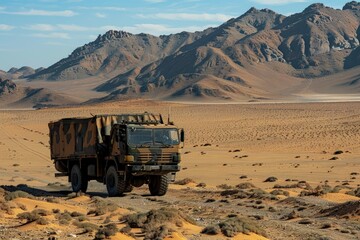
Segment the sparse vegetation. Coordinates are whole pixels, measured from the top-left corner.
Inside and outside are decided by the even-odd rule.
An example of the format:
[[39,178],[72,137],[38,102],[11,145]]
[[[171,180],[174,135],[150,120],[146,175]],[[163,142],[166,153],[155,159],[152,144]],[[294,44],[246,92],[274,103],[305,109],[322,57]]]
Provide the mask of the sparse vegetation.
[[152,210],[146,213],[142,213],[132,214],[122,217],[121,220],[126,222],[130,228],[140,228],[144,231],[145,235],[145,239],[161,239],[169,234],[169,226],[173,225],[178,226],[182,226],[182,220],[192,223],[194,223],[193,220],[176,209],[170,208],[160,208],[162,209]]
[[246,189],[255,188],[255,187],[252,183],[248,182],[244,182],[246,183],[241,183],[237,185],[236,184],[236,188],[241,189]]
[[119,230],[116,225],[117,224],[112,223],[110,224],[108,224],[103,227],[101,226],[98,230],[95,236],[95,239],[102,239],[107,238],[111,236],[114,236]]
[[263,236],[267,236],[264,230],[260,228],[257,224],[249,219],[242,218],[238,217],[231,217],[220,223],[216,225],[212,226],[205,227],[201,233],[213,235],[219,232],[220,231],[227,237],[234,237],[236,234],[241,233],[248,234],[252,232]]
[[99,216],[103,215],[108,212],[112,212],[118,209],[119,208],[115,203],[108,201],[104,200],[101,198],[97,197],[93,197],[95,205],[95,209],[90,210],[87,214],[87,215],[91,215],[94,214],[95,216]]
[[226,184],[222,184],[215,186],[220,189],[232,189],[233,187],[233,186]]
[[76,227],[84,229],[85,234],[86,233],[90,233],[98,230],[99,226],[90,222],[83,222],[75,221],[74,224]]
[[28,193],[23,191],[18,190],[13,192],[8,192],[8,190],[5,194],[5,195],[4,199],[7,201],[10,201],[17,198],[27,198],[34,199],[34,196]]

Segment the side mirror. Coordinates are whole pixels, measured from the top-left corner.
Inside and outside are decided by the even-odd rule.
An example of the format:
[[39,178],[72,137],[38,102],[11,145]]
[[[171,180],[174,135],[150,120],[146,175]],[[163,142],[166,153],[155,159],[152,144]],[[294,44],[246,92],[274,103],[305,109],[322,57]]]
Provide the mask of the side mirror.
[[180,136],[180,141],[183,142],[184,142],[185,138],[185,136],[184,129],[181,129]]

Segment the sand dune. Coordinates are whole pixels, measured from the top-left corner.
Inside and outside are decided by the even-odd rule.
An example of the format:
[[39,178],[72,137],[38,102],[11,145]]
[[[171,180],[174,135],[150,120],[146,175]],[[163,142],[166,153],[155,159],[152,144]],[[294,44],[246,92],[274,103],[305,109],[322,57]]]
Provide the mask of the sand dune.
[[[130,101],[96,105],[89,107],[59,108],[28,111],[24,110],[0,111],[0,150],[1,154],[0,181],[4,190],[1,194],[0,223],[5,227],[0,233],[0,238],[19,238],[43,236],[44,232],[60,239],[70,239],[73,233],[80,239],[93,239],[106,224],[114,223],[117,230],[125,228],[127,223],[118,219],[133,213],[144,213],[166,207],[177,210],[194,220],[171,225],[167,228],[174,230],[165,236],[172,239],[227,239],[222,230],[218,230],[215,236],[202,233],[204,228],[228,221],[247,219],[255,224],[250,232],[233,234],[233,239],[303,239],[307,237],[329,237],[333,239],[356,239],[360,237],[356,215],[356,204],[342,206],[349,208],[345,216],[336,214],[338,204],[345,204],[349,201],[359,202],[359,177],[358,160],[360,156],[360,103],[256,104],[188,104],[134,100]],[[78,196],[72,194],[66,178],[54,178],[55,170],[49,155],[49,145],[47,123],[64,117],[87,116],[91,114],[137,112],[149,111],[166,115],[170,108],[172,121],[186,131],[186,142],[183,151],[182,169],[177,176],[178,183],[171,185],[167,195],[159,198],[149,197],[147,187],[139,188],[121,198],[106,198],[105,186],[91,182],[88,196]],[[121,233],[117,232],[111,239],[142,239],[149,232],[136,228],[128,228]],[[36,211],[46,211],[40,220],[30,221],[22,218],[17,214]],[[19,196],[12,200],[5,200],[6,196],[19,194],[16,190],[28,193],[33,196]],[[60,220],[72,212],[67,225],[62,224]],[[327,217],[321,211],[334,213]],[[101,213],[99,207],[106,206]]]

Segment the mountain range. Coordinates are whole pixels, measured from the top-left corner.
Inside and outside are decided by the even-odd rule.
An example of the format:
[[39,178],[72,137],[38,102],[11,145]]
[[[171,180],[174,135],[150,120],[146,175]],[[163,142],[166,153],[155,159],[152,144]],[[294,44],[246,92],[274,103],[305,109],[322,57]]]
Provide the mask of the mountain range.
[[84,94],[79,101],[96,102],[133,98],[146,98],[166,100],[194,101],[255,101],[269,99],[286,99],[308,94],[333,93],[341,94],[360,93],[360,2],[353,1],[346,4],[341,10],[327,7],[322,4],[312,4],[303,11],[289,16],[285,16],[268,9],[259,10],[252,8],[238,18],[231,19],[218,27],[192,33],[186,32],[168,35],[154,36],[147,34],[133,34],[121,31],[110,31],[98,36],[96,40],[76,49],[67,57],[45,69],[21,71],[22,76],[27,78],[26,86],[43,86],[53,89],[61,89],[71,96],[80,89]]

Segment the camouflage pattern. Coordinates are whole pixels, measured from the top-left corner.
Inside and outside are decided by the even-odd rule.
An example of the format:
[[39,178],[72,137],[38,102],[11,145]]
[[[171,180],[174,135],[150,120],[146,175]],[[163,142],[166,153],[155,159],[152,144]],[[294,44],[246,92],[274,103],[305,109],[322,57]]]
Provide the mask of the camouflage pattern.
[[[174,126],[164,124],[161,115],[156,115],[145,113],[143,114],[111,115],[99,115],[89,118],[69,118],[49,123],[50,135],[51,157],[55,162],[55,168],[60,172],[68,173],[68,160],[83,159],[96,159],[97,166],[105,166],[99,162],[106,159],[114,159],[119,165],[128,166],[126,169],[140,169],[138,167],[144,165],[155,165],[157,166],[164,165],[169,167],[162,167],[157,173],[175,172],[179,170],[178,164],[180,161],[180,142],[166,146],[161,145],[144,147],[128,146],[127,140],[120,140],[119,135],[120,131],[126,131],[130,128],[143,129],[170,129],[176,132],[179,130]],[[104,172],[96,167],[96,176],[101,176]],[[150,170],[143,170],[144,174]]]

